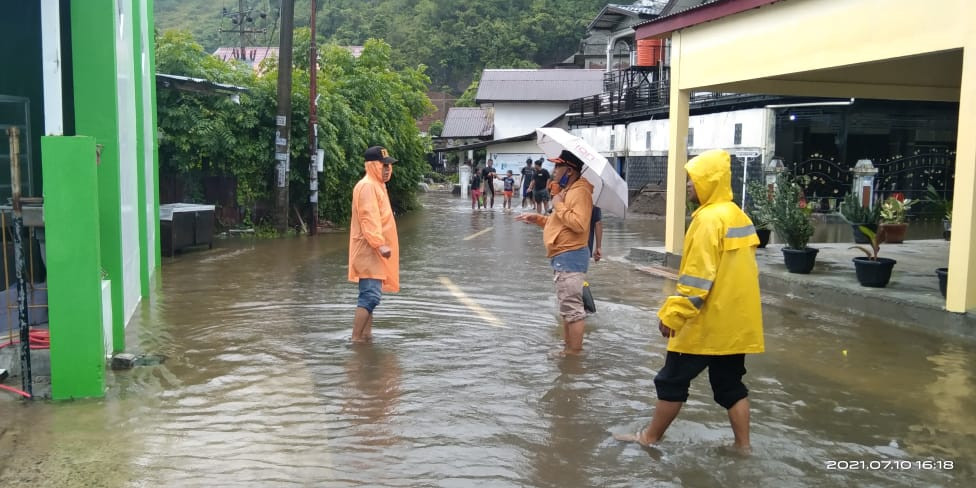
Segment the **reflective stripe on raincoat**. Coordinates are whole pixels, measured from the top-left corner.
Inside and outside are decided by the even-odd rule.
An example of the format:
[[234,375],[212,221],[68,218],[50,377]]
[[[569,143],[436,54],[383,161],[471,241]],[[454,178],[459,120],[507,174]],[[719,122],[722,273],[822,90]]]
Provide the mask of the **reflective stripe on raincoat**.
[[658,314],[661,321],[675,332],[668,345],[668,351],[706,355],[722,355],[764,352],[764,345],[758,272],[755,254],[758,239],[752,222],[732,200],[730,156],[723,150],[711,150],[693,158],[685,167],[702,205],[694,212],[685,239],[677,286],[677,295],[668,297]]
[[[399,292],[399,253],[397,229],[386,186],[382,178],[382,163],[378,161],[365,162],[366,174],[354,187],[352,201],[352,212],[350,224],[348,279],[353,282],[358,282],[360,278],[382,279],[382,290],[386,292]],[[378,248],[385,244],[391,248],[391,255],[388,259],[381,256]]]

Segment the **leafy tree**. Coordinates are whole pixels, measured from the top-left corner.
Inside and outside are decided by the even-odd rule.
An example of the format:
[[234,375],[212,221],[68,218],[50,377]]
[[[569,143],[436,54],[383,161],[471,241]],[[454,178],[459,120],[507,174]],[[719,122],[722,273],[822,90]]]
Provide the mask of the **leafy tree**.
[[[448,85],[459,92],[470,83],[473,74],[485,68],[506,68],[548,66],[561,61],[575,52],[587,24],[608,2],[604,0],[331,0],[319,0],[316,18],[318,36],[341,45],[362,45],[370,38],[384,39],[395,50],[391,60],[395,69],[425,65],[436,86]],[[210,52],[220,45],[236,45],[238,40],[235,34],[218,34],[219,30],[233,27],[210,0],[156,0],[156,19],[160,27],[190,28]],[[296,26],[307,26],[310,11],[308,0],[296,0]],[[246,0],[244,5],[271,12],[277,7],[277,0]],[[273,45],[278,41],[270,35],[275,25],[269,24],[268,40]],[[260,45],[262,35],[258,33],[253,40]]]
[[[394,69],[391,62],[392,48],[381,40],[368,40],[359,60],[337,45],[322,46],[320,71],[317,81],[319,142],[325,153],[325,170],[319,181],[319,213],[333,222],[348,222],[352,188],[364,173],[362,153],[369,145],[384,144],[399,161],[389,187],[392,201],[400,212],[416,206],[416,185],[427,166],[425,156],[430,150],[430,139],[421,137],[415,121],[435,109],[424,93],[430,82],[422,67]],[[233,175],[238,181],[238,203],[246,208],[268,205],[274,194],[273,182],[277,64],[273,59],[262,66],[261,77],[238,61],[225,63],[205,53],[186,31],[166,31],[157,37],[157,71],[164,73],[205,78],[213,82],[228,83],[247,88],[238,105],[227,96],[160,89],[158,99],[160,171],[197,182],[206,175]],[[311,151],[308,144],[309,76],[307,65],[293,69],[289,204],[302,210],[308,200],[308,170]]]

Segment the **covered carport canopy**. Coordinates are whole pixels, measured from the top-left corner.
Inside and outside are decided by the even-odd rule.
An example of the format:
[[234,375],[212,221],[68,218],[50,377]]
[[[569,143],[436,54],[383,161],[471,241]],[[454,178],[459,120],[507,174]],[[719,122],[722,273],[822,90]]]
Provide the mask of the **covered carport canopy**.
[[[950,272],[946,306],[949,311],[964,312],[976,306],[976,247],[971,247],[976,199],[972,190],[976,185],[976,25],[976,3],[966,0],[885,0],[717,0],[681,10],[636,26],[636,39],[671,37],[671,87],[666,244],[667,252],[677,255],[683,244],[685,206],[684,191],[689,96],[693,90],[831,97],[859,97],[880,99],[959,102],[959,113],[953,212],[953,238],[950,245]],[[676,5],[689,1],[671,0]]]

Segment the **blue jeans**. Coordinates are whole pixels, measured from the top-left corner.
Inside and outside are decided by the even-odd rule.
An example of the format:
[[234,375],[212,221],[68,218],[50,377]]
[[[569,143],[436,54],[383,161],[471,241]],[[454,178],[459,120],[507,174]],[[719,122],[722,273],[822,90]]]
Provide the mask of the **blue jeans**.
[[380,303],[382,294],[382,281],[377,279],[361,278],[359,281],[359,293],[357,306],[365,309],[371,314],[374,308]]

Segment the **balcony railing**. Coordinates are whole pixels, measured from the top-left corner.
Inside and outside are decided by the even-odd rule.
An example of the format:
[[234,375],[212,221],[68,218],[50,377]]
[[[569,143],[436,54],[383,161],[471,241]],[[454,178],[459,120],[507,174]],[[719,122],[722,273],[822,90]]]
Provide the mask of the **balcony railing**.
[[[656,114],[667,114],[669,107],[670,85],[669,80],[652,80],[656,67],[632,67],[624,70],[607,72],[604,77],[604,92],[598,95],[577,99],[571,102],[568,118],[570,126],[619,123],[647,118]],[[703,108],[747,101],[755,99],[767,99],[776,97],[748,94],[705,92],[693,92],[690,100],[692,108]]]

